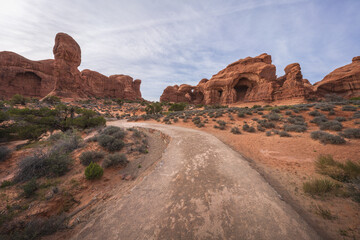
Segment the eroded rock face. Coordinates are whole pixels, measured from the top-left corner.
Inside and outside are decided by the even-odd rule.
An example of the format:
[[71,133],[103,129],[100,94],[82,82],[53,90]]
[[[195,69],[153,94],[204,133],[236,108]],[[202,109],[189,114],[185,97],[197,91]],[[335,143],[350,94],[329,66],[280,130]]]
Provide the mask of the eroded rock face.
[[[304,97],[313,93],[312,88],[307,81],[302,78],[300,66],[299,63],[291,64],[285,68],[285,76],[278,78],[276,76],[276,68],[272,63],[271,56],[265,53],[253,58],[249,57],[237,61],[229,65],[207,81],[202,81],[196,86],[192,86],[186,85],[187,91],[183,91],[175,86],[166,88],[161,98],[161,101],[165,100],[170,101],[183,101],[186,94],[192,95],[190,90],[204,97],[195,98],[197,103],[212,104],[218,103],[223,104],[240,102],[245,101],[270,101],[289,98],[300,97]],[[196,103],[190,98],[186,98],[187,102],[191,102]]]
[[284,69],[285,75],[277,79],[276,82],[275,92],[273,94],[273,100],[278,100],[298,98],[303,98],[307,99],[315,96],[316,95],[313,89],[313,87],[307,79],[303,79],[302,73],[301,72],[301,68],[299,63],[294,63],[289,65]]
[[324,77],[324,79],[314,84],[315,89],[320,96],[324,95],[328,93],[335,93],[343,97],[356,97],[360,96],[360,56],[352,58],[352,63],[336,69]]
[[79,71],[78,67],[81,63],[81,51],[80,47],[72,37],[64,33],[58,33],[55,38],[55,44],[53,50],[55,60],[32,61],[12,52],[0,52],[0,97],[8,98],[18,93],[28,97],[43,97],[49,94],[64,97],[78,98],[97,97],[106,97],[128,99],[130,100],[141,99],[141,95],[140,88],[141,80],[133,80],[130,76],[122,75],[115,75],[108,77],[94,71],[88,70]]
[[18,93],[31,97],[45,96],[54,89],[55,83],[55,78],[53,74],[54,70],[54,60],[32,61],[12,52],[3,51],[5,52],[0,52],[0,97],[8,98]]
[[164,91],[160,98],[161,103],[162,102],[185,102],[197,104],[201,104],[204,100],[204,86],[207,81],[208,83],[208,79],[202,79],[197,86],[193,86],[185,84],[180,85],[180,87],[177,85],[172,86],[168,86]]

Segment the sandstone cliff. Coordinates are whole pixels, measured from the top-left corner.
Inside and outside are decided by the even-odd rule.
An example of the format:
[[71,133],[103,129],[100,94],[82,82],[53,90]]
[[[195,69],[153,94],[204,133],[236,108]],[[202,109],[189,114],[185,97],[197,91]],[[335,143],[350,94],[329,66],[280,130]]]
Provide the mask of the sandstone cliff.
[[97,97],[104,97],[128,99],[130,100],[141,99],[141,95],[140,88],[141,80],[133,80],[130,76],[122,75],[115,75],[108,77],[97,72],[89,70],[83,70],[81,73],[78,69],[81,63],[81,51],[80,47],[72,37],[64,33],[58,33],[55,38],[55,44],[53,50],[54,60],[32,61],[12,52],[0,52],[0,97],[8,98],[18,93],[28,97],[43,97],[49,94],[64,97],[78,98]]
[[212,76],[210,80],[202,81],[196,86],[184,85],[176,86],[170,86],[165,89],[160,99],[161,101],[198,103],[209,104],[223,104],[240,102],[263,101],[271,101],[296,98],[307,99],[321,97],[328,93],[336,93],[345,97],[360,96],[360,57],[354,57],[353,63],[337,69],[325,77],[322,81],[317,83],[313,86],[307,79],[303,79],[299,62],[288,65],[284,70],[286,75],[277,78],[276,73],[276,68],[272,63],[271,56],[265,53],[253,58],[249,57],[237,61],[229,65],[218,73]]

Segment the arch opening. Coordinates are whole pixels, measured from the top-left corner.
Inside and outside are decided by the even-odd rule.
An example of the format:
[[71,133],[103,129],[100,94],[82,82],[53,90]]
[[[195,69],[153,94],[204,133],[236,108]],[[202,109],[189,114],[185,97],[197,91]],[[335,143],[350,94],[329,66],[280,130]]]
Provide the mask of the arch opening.
[[236,102],[243,101],[244,101],[249,90],[251,86],[250,80],[246,78],[240,78],[238,82],[234,87],[234,88],[236,92]]

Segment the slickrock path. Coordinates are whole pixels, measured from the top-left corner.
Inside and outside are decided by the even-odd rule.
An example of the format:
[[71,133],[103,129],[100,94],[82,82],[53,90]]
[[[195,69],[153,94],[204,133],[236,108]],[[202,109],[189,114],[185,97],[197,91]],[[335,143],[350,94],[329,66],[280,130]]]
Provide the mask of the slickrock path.
[[97,217],[91,220],[75,235],[74,239],[167,239],[298,239],[320,239],[316,233],[289,205],[282,201],[277,193],[241,156],[212,135],[200,131],[184,128],[158,124],[138,123],[127,123],[120,120],[109,124],[121,127],[127,127],[136,126],[157,129],[168,135],[172,138],[157,167],[140,183],[124,196],[110,205]]

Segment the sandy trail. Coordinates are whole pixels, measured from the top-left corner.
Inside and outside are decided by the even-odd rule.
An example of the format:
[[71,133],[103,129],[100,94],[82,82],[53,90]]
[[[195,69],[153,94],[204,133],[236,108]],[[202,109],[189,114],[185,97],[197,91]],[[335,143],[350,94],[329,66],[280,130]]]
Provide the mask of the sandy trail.
[[89,220],[87,224],[73,236],[73,239],[239,239],[320,239],[317,234],[289,205],[282,201],[277,193],[241,156],[215,137],[207,133],[195,130],[167,125],[143,123],[129,123],[121,121],[115,121],[108,124],[123,127],[136,126],[157,129],[168,135],[172,138],[167,148],[155,169],[127,194],[110,204],[100,215]]

